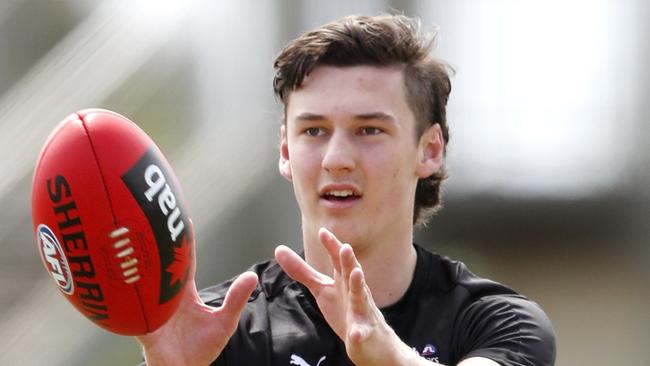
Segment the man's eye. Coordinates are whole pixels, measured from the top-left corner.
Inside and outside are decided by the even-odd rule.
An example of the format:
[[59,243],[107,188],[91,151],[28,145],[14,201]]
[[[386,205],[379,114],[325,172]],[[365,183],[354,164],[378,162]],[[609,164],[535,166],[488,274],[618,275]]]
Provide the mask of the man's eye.
[[361,134],[364,135],[376,135],[382,133],[382,130],[376,127],[363,127],[361,130]]
[[312,128],[308,128],[305,130],[305,134],[309,136],[317,136],[321,135],[322,131],[322,129],[321,128],[313,127]]

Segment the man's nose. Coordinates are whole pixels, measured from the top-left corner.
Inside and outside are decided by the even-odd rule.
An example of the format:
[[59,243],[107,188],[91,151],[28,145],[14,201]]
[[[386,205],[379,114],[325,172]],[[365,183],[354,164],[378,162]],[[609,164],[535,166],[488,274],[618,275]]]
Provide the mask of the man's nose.
[[322,165],[323,169],[332,172],[338,171],[353,170],[355,167],[355,153],[354,144],[351,137],[346,135],[343,131],[335,131],[332,135],[327,143],[324,156],[323,155]]

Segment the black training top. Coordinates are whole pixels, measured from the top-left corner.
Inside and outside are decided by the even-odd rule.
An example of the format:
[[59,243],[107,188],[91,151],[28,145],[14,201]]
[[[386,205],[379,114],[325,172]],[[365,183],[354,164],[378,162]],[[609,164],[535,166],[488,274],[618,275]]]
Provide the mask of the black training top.
[[[549,319],[538,305],[503,285],[472,274],[463,263],[431,253],[416,245],[418,259],[413,280],[404,297],[395,304],[381,310],[386,320],[400,338],[423,357],[447,365],[455,365],[466,358],[477,356],[489,358],[504,366],[517,365],[538,366],[553,365],[555,358],[555,336]],[[305,287],[288,277],[274,260],[252,266],[259,277],[259,283],[244,310],[237,330],[220,356],[212,365],[254,365],[258,366],[285,365],[312,366],[353,365],[347,356],[344,344],[331,329],[320,312],[313,297]],[[209,305],[220,306],[231,281],[201,291],[201,297]]]

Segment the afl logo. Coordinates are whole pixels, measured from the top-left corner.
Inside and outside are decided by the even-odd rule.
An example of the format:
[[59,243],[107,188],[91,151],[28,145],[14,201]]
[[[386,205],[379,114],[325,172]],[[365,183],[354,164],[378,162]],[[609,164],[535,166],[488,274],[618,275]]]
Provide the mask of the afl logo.
[[71,295],[74,291],[73,279],[67,259],[56,237],[50,228],[43,224],[40,224],[37,229],[37,239],[41,256],[45,266],[54,280],[64,293]]

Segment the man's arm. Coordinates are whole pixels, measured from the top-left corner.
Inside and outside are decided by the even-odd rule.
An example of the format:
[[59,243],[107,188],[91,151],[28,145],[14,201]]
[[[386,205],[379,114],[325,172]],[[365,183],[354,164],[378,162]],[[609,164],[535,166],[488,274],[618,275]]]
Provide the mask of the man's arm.
[[[393,330],[386,322],[382,314],[374,302],[360,265],[356,258],[350,245],[340,243],[336,237],[327,230],[321,229],[319,236],[329,255],[334,268],[333,278],[317,271],[288,247],[281,246],[276,249],[276,259],[289,276],[305,285],[314,296],[323,315],[336,334],[344,341],[349,358],[357,365],[422,365],[438,365],[419,356],[395,334]],[[458,366],[498,366],[497,362],[481,357],[474,357],[462,361]]]

